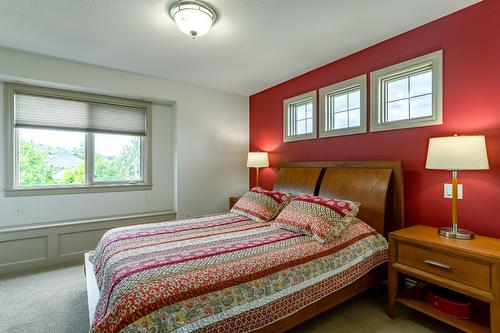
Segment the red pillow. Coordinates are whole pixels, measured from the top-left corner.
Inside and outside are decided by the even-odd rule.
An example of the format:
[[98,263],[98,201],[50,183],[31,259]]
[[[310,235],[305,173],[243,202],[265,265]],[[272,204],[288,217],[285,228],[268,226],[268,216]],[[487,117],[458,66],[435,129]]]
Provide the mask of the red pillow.
[[259,187],[255,187],[243,195],[235,204],[232,208],[231,212],[250,218],[258,222],[265,222],[274,218],[289,202],[292,196],[288,193],[273,191],[268,191]]
[[339,237],[344,230],[349,224],[351,220],[350,217],[355,217],[359,210],[359,203],[346,200],[334,199],[329,199],[307,194],[301,194],[294,198],[292,202],[281,212],[275,220],[275,224],[285,229],[301,232],[312,236],[322,243],[326,243],[334,237]]

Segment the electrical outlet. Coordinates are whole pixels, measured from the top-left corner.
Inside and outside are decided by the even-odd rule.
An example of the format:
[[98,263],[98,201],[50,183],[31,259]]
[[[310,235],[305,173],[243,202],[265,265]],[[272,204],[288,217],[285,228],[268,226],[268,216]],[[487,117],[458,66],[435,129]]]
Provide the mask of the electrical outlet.
[[[444,187],[444,198],[452,198],[452,184],[446,184],[445,182]],[[463,186],[462,184],[458,184],[458,199],[463,199]]]

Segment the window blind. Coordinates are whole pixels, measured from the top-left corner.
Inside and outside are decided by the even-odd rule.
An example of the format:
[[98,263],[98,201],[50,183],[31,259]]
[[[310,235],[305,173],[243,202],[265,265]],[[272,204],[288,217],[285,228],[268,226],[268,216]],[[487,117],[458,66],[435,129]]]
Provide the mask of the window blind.
[[60,129],[91,132],[112,133],[116,133],[143,136],[146,136],[146,108],[117,105],[43,96],[16,93],[14,97],[15,127],[22,127],[56,129]]

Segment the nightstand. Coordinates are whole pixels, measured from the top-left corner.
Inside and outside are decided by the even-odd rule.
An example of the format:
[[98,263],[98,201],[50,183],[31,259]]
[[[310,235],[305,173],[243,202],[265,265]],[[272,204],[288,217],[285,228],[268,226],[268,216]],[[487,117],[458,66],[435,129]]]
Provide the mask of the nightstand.
[[241,197],[242,196],[233,196],[229,197],[229,210],[231,210],[231,209],[234,205]]
[[[388,314],[393,319],[395,314],[395,302],[401,303],[449,324],[464,331],[477,333],[482,332],[500,333],[500,240],[491,238],[478,236],[471,240],[461,240],[446,238],[439,236],[436,228],[419,225],[389,233],[389,285]],[[419,281],[443,287],[473,298],[472,318],[468,320],[454,318],[436,311],[424,299],[421,293],[416,292],[416,287],[399,292],[398,285],[400,274]],[[485,311],[478,310],[482,306],[490,309]]]

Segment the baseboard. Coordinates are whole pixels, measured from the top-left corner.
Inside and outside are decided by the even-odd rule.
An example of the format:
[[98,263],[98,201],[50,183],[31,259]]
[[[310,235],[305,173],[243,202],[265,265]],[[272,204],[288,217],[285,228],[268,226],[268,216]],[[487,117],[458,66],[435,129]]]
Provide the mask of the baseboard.
[[176,213],[172,211],[163,211],[159,212],[93,219],[69,221],[23,226],[15,226],[0,228],[0,274],[16,272],[35,268],[44,267],[70,262],[84,262],[84,253],[95,248],[102,235],[108,230],[117,227],[145,223],[176,220]]

